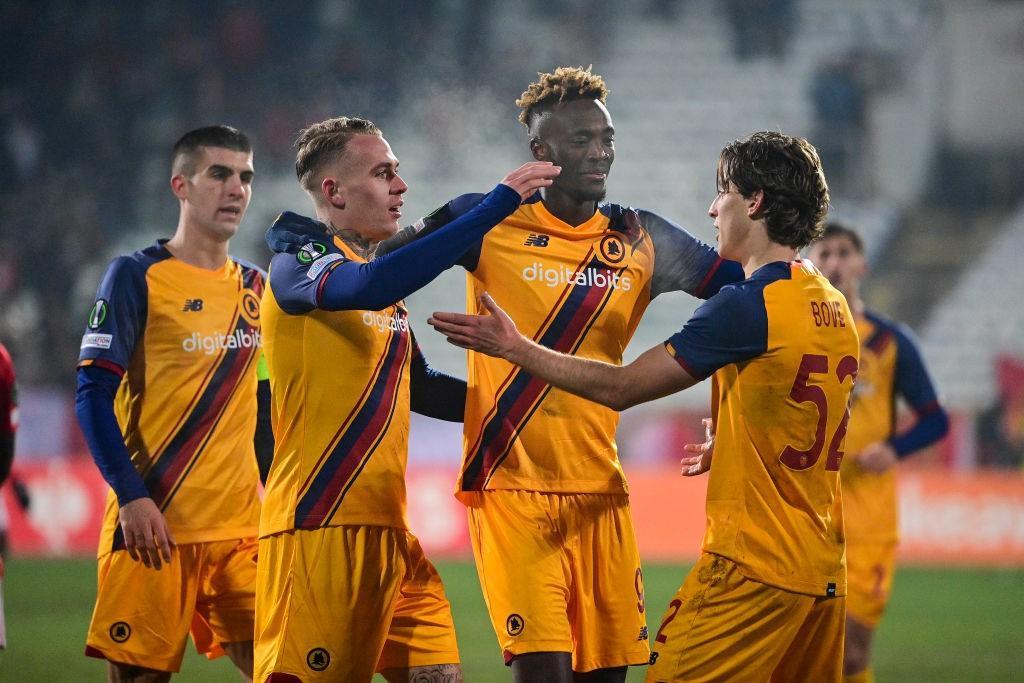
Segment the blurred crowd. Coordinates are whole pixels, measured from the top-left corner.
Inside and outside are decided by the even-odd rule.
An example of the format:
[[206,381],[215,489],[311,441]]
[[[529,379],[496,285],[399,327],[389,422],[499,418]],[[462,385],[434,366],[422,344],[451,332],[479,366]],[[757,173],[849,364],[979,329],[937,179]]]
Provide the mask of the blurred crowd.
[[[256,146],[258,172],[263,178],[291,173],[295,132],[304,125],[331,115],[351,113],[371,118],[386,129],[397,120],[437,130],[441,140],[459,125],[444,113],[458,93],[499,82],[531,56],[549,60],[594,58],[587,45],[598,45],[611,2],[537,1],[513,10],[491,0],[444,2],[433,0],[382,3],[346,2],[183,2],[67,3],[16,0],[0,3],[0,301],[0,332],[14,354],[23,384],[69,386],[84,318],[104,264],[114,252],[140,248],[138,233],[155,224],[170,233],[176,211],[166,187],[169,147],[182,132],[218,121],[244,129]],[[501,32],[502,11],[533,12],[565,30],[536,32],[534,39],[552,47],[538,53],[529,42]],[[410,86],[437,94],[420,107],[406,99]]]

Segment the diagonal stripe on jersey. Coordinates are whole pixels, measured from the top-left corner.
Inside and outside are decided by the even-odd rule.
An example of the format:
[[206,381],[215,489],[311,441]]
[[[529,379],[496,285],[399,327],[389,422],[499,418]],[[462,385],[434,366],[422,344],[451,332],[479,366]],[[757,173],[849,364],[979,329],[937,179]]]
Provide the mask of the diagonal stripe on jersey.
[[[507,455],[518,436],[550,390],[550,385],[534,378],[520,368],[515,368],[502,383],[494,405],[484,422],[463,472],[462,491],[481,490]],[[533,339],[542,345],[564,353],[574,353],[579,347],[593,323],[611,298],[614,288],[575,283],[575,282],[567,287]],[[608,282],[625,268],[611,268],[597,258],[591,249],[578,272],[591,271],[605,275]],[[594,281],[589,277],[585,277],[584,282]]]
[[[407,366],[410,349],[408,332],[394,331],[378,368],[364,392],[365,399],[356,405],[335,436],[314,472],[296,506],[295,528],[311,529],[321,526],[333,516],[350,488],[387,432],[393,416],[403,372]],[[408,315],[404,310],[400,312],[403,319]]]

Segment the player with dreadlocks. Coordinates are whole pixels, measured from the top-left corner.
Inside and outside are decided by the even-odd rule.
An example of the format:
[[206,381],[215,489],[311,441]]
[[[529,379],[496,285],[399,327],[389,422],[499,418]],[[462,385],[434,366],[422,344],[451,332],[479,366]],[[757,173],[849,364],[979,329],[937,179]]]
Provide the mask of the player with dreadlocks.
[[[494,629],[515,680],[623,681],[627,666],[646,663],[649,655],[642,575],[629,507],[628,491],[615,446],[617,412],[554,388],[502,360],[471,352],[464,432],[464,463],[456,494],[468,508],[471,537],[478,571]],[[561,67],[530,85],[518,101],[533,157],[562,167],[552,185],[535,194],[460,258],[468,273],[468,302],[473,312],[483,291],[490,292],[528,336],[543,345],[562,352],[618,364],[644,310],[658,293],[681,290],[700,297],[712,296],[723,284],[742,279],[742,269],[673,223],[651,212],[603,202],[615,150],[613,121],[604,103],[609,92],[601,77],[584,68]],[[454,199],[397,236],[390,247],[436,230],[480,202],[480,195],[470,194]]]

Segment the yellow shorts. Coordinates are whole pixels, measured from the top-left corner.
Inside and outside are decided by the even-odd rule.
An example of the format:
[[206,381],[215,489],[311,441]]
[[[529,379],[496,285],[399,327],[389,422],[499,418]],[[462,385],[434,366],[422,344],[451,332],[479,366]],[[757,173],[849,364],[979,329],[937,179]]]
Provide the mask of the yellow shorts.
[[817,597],[787,591],[745,578],[733,561],[705,552],[699,559],[670,603],[655,638],[647,681],[804,681],[825,682],[842,680],[843,643],[845,629],[844,597]]
[[467,496],[469,527],[480,583],[495,631],[507,665],[515,655],[542,651],[571,652],[574,671],[583,672],[595,669],[647,663],[649,656],[642,575],[627,495],[586,494],[554,494],[496,489]]
[[260,562],[258,567],[254,681],[370,681],[375,671],[460,662],[451,611],[438,573],[425,557],[417,539],[408,531],[389,527],[353,525],[284,532],[260,539]]
[[172,550],[172,561],[158,570],[145,567],[141,562],[132,560],[126,550],[111,552],[99,558],[98,595],[87,638],[86,654],[118,663],[171,672],[179,671],[184,652],[186,636],[190,633],[198,651],[211,659],[223,655],[222,644],[251,641],[253,637],[257,541],[246,539],[180,545]]
[[847,613],[849,617],[873,629],[877,627],[885,611],[890,596],[895,566],[896,544],[856,545],[847,543],[847,572],[848,576]]

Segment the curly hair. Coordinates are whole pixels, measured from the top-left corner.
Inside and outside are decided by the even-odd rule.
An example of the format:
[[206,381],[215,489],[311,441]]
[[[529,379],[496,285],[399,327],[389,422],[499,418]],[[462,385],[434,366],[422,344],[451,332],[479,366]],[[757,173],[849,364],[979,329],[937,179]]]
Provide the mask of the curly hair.
[[606,101],[609,91],[602,77],[591,72],[592,65],[586,68],[561,66],[555,69],[553,73],[538,73],[538,80],[530,84],[515,103],[520,108],[519,121],[529,129],[536,116],[563,102],[581,99],[596,99],[603,103]]
[[762,215],[765,221],[769,238],[776,243],[799,249],[816,239],[822,234],[830,200],[828,187],[817,151],[807,140],[775,132],[756,132],[745,139],[732,142],[722,150],[718,166],[717,181],[720,191],[732,183],[745,198],[760,190],[764,192]]
[[334,163],[342,157],[348,142],[354,135],[364,134],[371,135],[382,135],[380,129],[371,121],[355,117],[334,117],[312,125],[301,131],[294,145],[297,149],[295,166],[297,178],[304,189],[315,195],[319,189],[318,174],[325,166]]

